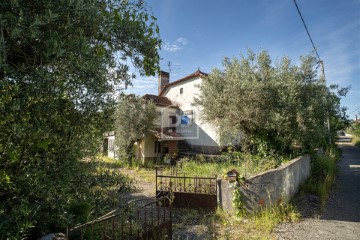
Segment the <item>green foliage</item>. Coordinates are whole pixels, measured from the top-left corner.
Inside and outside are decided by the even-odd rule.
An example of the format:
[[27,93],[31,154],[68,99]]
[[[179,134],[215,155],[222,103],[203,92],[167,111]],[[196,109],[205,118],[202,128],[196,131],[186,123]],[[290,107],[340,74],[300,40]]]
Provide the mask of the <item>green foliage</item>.
[[237,212],[237,216],[244,217],[248,214],[244,200],[244,195],[241,191],[240,188],[240,184],[242,180],[241,178],[239,183],[234,186],[235,189],[233,191],[233,197],[232,201],[233,205]]
[[[217,68],[212,70],[207,79],[200,87],[201,94],[195,103],[203,108],[204,120],[214,123],[220,130],[220,136],[224,145],[241,145],[243,151],[249,151],[256,154],[267,154],[272,151],[283,153],[289,153],[291,148],[295,145],[299,145],[306,150],[325,145],[329,137],[324,126],[325,116],[329,116],[333,136],[337,129],[343,127],[342,121],[346,119],[339,105],[340,96],[345,95],[348,89],[341,89],[337,86],[325,87],[317,77],[315,68],[317,64],[316,58],[311,55],[301,58],[300,66],[293,65],[289,58],[285,57],[273,64],[268,53],[264,51],[257,54],[249,50],[248,55],[238,58],[225,58],[223,62],[224,71]],[[338,93],[333,93],[336,89]]]
[[133,95],[129,95],[120,99],[116,109],[115,116],[115,131],[116,135],[115,144],[117,148],[118,155],[123,155],[125,154],[128,159],[128,163],[131,165],[133,156],[134,148],[134,143],[137,142],[140,144],[140,142],[148,132],[154,128],[154,122],[157,115],[155,109],[155,105],[151,102],[139,97]]
[[[31,232],[34,238],[50,229],[61,228],[75,220],[71,216],[73,209],[78,209],[76,215],[84,215],[95,210],[102,198],[90,200],[86,192],[91,188],[81,174],[79,177],[73,166],[78,166],[77,160],[93,155],[99,150],[102,134],[112,128],[112,119],[114,108],[114,94],[121,92],[124,85],[130,84],[132,76],[128,74],[128,66],[124,63],[126,59],[130,59],[142,74],[151,75],[157,71],[159,58],[157,51],[161,44],[155,20],[141,1],[135,4],[128,1],[108,0],[97,0],[49,1],[45,0],[15,1],[1,1],[0,6],[0,185],[0,235],[10,239],[22,239]],[[72,204],[81,204],[73,208]]]
[[354,136],[352,140],[353,144],[357,147],[360,147],[360,137],[356,136],[355,137]]
[[280,204],[276,206],[271,208],[267,208],[254,214],[253,216],[253,220],[255,225],[259,231],[263,231],[267,233],[271,233],[278,224],[284,222],[295,222],[299,220],[300,219],[300,215],[296,208],[291,204],[287,203],[280,203]]
[[188,176],[202,176],[204,177],[217,176],[221,177],[222,176],[228,171],[233,168],[239,166],[235,166],[230,163],[229,164],[221,163],[211,163],[201,162],[189,161],[187,162],[183,162],[181,170],[181,172],[185,173]]
[[181,160],[179,165],[182,173],[184,173],[189,176],[205,176],[203,177],[213,176],[224,177],[229,170],[234,169],[238,171],[242,177],[248,177],[254,174],[275,168],[288,161],[291,159],[291,156],[282,156],[274,155],[270,156],[254,155],[237,151],[229,150],[231,151],[225,152],[216,158],[204,158],[204,156],[197,156],[192,159],[184,158]]
[[309,192],[315,194],[320,197],[320,199],[323,206],[328,198],[331,187],[335,179],[337,170],[337,164],[336,166],[337,161],[340,157],[340,151],[334,147],[328,150],[324,155],[315,155],[311,157],[311,173],[309,178],[306,182],[302,187],[302,191]]
[[348,127],[347,132],[351,134],[352,134],[352,142],[355,146],[360,147],[360,124],[359,122],[355,122],[353,123]]
[[[14,239],[20,239],[26,236],[31,238],[35,238],[48,232],[60,231],[64,232],[67,226],[71,226],[88,221],[116,207],[119,202],[119,193],[132,190],[132,181],[102,164],[93,161],[87,162],[69,161],[60,165],[55,164],[51,166],[52,170],[43,169],[50,165],[40,165],[33,168],[26,168],[25,173],[14,178],[11,184],[12,191],[17,191],[13,198],[2,199],[0,203],[0,218],[2,219],[0,227],[0,235],[5,238]],[[6,210],[11,207],[11,214]]]
[[357,136],[360,137],[360,123],[357,122],[353,124],[352,127],[353,128],[352,133]]

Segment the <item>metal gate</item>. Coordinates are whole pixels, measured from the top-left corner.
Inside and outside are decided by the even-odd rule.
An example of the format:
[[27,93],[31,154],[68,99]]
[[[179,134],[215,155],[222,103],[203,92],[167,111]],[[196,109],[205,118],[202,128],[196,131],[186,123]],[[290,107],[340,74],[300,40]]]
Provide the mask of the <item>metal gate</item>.
[[173,207],[186,208],[200,208],[215,211],[217,207],[217,177],[193,177],[173,175],[163,175],[159,173],[158,168],[156,168],[156,195],[159,197],[167,195],[172,194],[174,198],[172,202]]
[[90,239],[114,240],[116,239],[139,240],[172,239],[172,207],[167,196],[163,196],[157,199],[153,198],[149,199],[140,199],[131,201],[122,208],[111,212],[90,222],[76,226],[68,230],[67,236],[68,240],[77,239],[85,240]]

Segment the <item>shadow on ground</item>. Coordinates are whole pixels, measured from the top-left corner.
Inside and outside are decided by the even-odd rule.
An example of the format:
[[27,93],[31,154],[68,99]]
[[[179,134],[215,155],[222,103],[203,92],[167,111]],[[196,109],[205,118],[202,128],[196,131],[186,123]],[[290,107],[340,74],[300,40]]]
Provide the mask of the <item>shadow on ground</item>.
[[342,155],[341,159],[338,163],[339,172],[332,192],[328,201],[321,219],[328,220],[334,220],[352,222],[360,222],[360,148],[355,147],[350,145],[338,145],[342,151]]

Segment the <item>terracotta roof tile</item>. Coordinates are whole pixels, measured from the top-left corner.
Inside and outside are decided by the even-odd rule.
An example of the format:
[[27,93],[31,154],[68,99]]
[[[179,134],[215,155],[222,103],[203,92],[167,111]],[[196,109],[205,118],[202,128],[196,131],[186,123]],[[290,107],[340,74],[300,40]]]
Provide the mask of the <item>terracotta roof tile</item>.
[[143,99],[151,101],[157,106],[170,106],[175,105],[166,97],[165,97],[149,94],[147,94],[143,96]]
[[183,140],[184,138],[184,137],[180,135],[180,134],[176,132],[172,132],[166,131],[166,129],[159,129],[155,130],[151,130],[150,133],[158,139],[161,140]]

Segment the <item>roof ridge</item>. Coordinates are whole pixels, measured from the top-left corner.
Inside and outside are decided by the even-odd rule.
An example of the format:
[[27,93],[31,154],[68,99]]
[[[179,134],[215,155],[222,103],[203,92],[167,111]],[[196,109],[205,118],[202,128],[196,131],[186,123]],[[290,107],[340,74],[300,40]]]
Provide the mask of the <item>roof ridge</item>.
[[191,79],[195,77],[200,77],[202,76],[207,77],[208,75],[208,74],[203,72],[199,69],[193,73],[186,76],[175,81],[165,84],[162,90],[159,94],[158,96],[161,96],[169,86],[178,84],[179,83],[183,81],[185,81]]
[[160,96],[151,94],[146,94],[142,96],[143,99],[151,101],[156,105],[159,106],[172,106],[174,105],[170,99],[164,96]]

